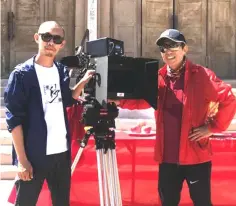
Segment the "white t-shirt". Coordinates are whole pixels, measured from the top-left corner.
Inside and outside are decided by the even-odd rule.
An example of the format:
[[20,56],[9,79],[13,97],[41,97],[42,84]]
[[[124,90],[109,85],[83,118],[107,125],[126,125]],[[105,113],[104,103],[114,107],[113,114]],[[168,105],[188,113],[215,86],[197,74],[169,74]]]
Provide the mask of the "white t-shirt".
[[66,128],[64,116],[64,112],[63,108],[61,92],[59,75],[57,67],[54,65],[50,68],[44,67],[35,63],[35,68],[39,83],[42,98],[42,102],[44,113],[44,117],[46,122],[47,128],[47,144],[46,153],[47,155],[60,153],[64,152],[68,150],[67,144],[66,133],[67,133]]

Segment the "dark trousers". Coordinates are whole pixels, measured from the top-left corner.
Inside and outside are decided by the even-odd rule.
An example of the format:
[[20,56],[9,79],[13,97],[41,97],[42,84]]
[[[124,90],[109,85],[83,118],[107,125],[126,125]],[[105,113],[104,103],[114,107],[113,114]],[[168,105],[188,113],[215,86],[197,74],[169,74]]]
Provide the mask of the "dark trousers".
[[189,188],[190,196],[195,206],[212,206],[211,199],[211,188],[210,184],[211,176],[211,162],[201,163],[203,164],[189,165],[180,165],[167,163],[163,163],[159,165],[159,176],[158,189],[160,198],[163,206],[178,206],[180,200],[182,187],[184,180],[186,180]]
[[45,179],[46,179],[51,195],[53,206],[69,206],[70,187],[71,175],[71,168],[70,161],[71,163],[69,152],[64,152],[64,153],[49,155],[47,157],[47,164],[48,166],[44,168],[38,169],[32,168],[34,169],[33,173],[33,178],[31,181],[27,181],[17,180],[15,184],[16,186],[17,194],[15,206],[35,206],[36,204],[41,190]]

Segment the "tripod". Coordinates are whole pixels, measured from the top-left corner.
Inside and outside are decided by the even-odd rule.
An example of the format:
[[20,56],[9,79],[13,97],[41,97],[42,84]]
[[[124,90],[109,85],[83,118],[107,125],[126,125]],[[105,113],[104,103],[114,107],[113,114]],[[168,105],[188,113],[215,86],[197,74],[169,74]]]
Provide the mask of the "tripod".
[[115,147],[115,131],[110,129],[103,125],[100,125],[93,128],[88,129],[80,145],[81,146],[78,152],[72,165],[72,174],[78,162],[84,147],[86,146],[89,138],[92,134],[94,136],[96,148],[97,165],[98,175],[99,190],[100,200],[100,206],[122,206],[122,200],[121,195],[119,178],[117,165],[117,161]]

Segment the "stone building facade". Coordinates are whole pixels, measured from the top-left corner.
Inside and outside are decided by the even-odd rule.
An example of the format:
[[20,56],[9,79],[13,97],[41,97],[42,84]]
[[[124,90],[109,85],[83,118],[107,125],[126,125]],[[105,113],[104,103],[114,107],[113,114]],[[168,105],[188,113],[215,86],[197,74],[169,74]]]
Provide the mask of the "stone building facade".
[[97,2],[97,37],[110,37],[124,41],[125,45],[125,52],[127,56],[139,56],[160,58],[159,51],[155,45],[155,41],[162,31],[168,28],[176,28],[180,30],[185,34],[189,47],[189,58],[193,61],[213,69],[221,78],[230,79],[235,79],[236,75],[236,0],[90,0],[1,0],[1,70],[3,75],[7,75],[16,64],[23,61],[33,55],[37,50],[37,45],[34,43],[33,36],[41,22],[48,20],[56,20],[65,28],[67,44],[60,56],[69,55],[73,54],[75,46],[79,45],[87,25],[89,3],[93,2]]

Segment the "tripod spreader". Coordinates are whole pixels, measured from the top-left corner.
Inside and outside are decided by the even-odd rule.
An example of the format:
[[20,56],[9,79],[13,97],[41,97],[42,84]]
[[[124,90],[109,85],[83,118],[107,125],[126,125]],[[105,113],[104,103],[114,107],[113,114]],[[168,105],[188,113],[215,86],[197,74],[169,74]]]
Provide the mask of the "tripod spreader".
[[100,149],[104,149],[104,153],[106,153],[108,149],[115,149],[115,131],[113,130],[108,130],[106,134],[95,134],[95,138],[96,150]]

